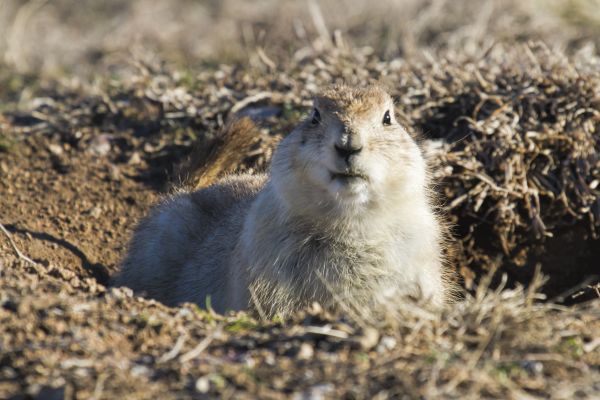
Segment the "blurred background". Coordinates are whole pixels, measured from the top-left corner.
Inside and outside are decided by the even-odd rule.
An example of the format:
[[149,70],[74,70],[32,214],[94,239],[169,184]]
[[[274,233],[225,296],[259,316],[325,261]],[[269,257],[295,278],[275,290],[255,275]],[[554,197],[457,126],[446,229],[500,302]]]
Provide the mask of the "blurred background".
[[600,0],[384,0],[378,1],[356,0],[254,0],[205,0],[1,0],[0,5],[0,59],[4,64],[21,72],[61,73],[66,71],[84,73],[92,66],[111,64],[137,51],[152,52],[164,60],[186,66],[215,62],[247,62],[258,47],[273,63],[308,46],[368,46],[383,58],[403,57],[409,59],[440,51],[479,56],[499,40],[511,43],[540,39],[570,54],[583,50],[596,54],[600,41]]

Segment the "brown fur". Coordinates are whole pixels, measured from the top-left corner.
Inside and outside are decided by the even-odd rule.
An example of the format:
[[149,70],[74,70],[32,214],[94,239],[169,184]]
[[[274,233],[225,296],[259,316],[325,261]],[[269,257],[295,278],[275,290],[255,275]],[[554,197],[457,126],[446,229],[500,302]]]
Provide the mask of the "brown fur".
[[211,185],[224,175],[233,172],[260,137],[260,132],[250,118],[244,117],[239,119],[235,118],[224,126],[221,132],[209,144],[203,143],[197,143],[186,161],[179,166],[176,173],[180,185],[193,188],[197,190]]

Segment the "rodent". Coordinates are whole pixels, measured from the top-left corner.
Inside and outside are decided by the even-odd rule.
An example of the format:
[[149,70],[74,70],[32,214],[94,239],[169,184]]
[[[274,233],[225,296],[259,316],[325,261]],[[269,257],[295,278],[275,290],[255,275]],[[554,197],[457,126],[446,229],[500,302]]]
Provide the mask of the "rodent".
[[316,302],[327,308],[339,308],[341,302],[369,309],[414,299],[429,307],[438,308],[448,300],[450,290],[443,258],[444,235],[441,222],[432,205],[427,165],[416,142],[396,120],[392,97],[377,84],[363,89],[336,84],[315,97],[313,111],[277,146],[268,174],[227,176],[202,189],[176,194],[154,209],[136,230],[116,283],[170,305],[191,301],[205,307],[209,298],[211,307],[218,312],[252,309],[268,317],[283,316]]

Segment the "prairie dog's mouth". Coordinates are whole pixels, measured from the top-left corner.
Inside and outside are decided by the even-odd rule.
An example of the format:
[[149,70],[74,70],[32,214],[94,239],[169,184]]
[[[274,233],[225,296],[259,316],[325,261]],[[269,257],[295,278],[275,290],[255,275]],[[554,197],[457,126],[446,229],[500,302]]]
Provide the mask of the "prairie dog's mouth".
[[339,180],[343,182],[349,182],[358,180],[362,180],[367,181],[368,179],[366,175],[356,172],[332,172],[330,171],[331,180]]

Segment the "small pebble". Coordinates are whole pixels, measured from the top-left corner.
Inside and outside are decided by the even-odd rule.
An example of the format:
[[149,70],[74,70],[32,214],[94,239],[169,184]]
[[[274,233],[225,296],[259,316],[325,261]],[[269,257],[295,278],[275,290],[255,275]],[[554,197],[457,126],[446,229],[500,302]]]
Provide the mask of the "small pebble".
[[397,343],[396,339],[390,336],[383,336],[380,341],[378,346],[377,347],[377,353],[381,353],[392,350],[396,347]]
[[138,152],[133,152],[127,162],[127,164],[132,165],[136,165],[140,163],[141,162],[141,158]]
[[110,135],[105,134],[101,134],[93,138],[90,143],[89,147],[89,151],[98,156],[103,156],[107,155],[110,151],[111,147],[109,139],[110,139]]
[[115,165],[111,165],[113,164],[109,165],[108,170],[110,180],[114,181],[118,181],[121,177],[120,169]]
[[48,150],[53,154],[58,156],[62,155],[64,151],[63,150],[62,146],[61,146],[57,144],[49,144],[48,146]]
[[301,360],[307,360],[312,359],[314,354],[314,350],[313,346],[308,343],[302,343],[299,350],[297,357]]
[[376,329],[371,327],[364,328],[363,334],[359,340],[361,347],[365,350],[369,350],[373,348],[378,344],[380,335]]
[[95,206],[89,211],[89,215],[94,218],[96,218],[96,219],[100,217],[102,213],[102,209],[98,206]]
[[208,378],[209,377],[204,376],[196,380],[195,387],[196,391],[200,393],[207,393],[210,389],[210,382]]

